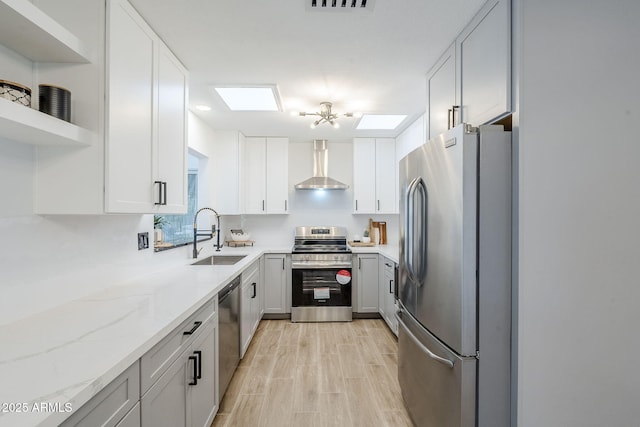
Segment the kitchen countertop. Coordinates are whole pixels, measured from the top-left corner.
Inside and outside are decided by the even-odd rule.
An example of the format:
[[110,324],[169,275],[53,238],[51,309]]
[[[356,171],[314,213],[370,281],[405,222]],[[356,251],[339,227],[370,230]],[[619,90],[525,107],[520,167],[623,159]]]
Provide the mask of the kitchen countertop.
[[[291,247],[273,248],[249,247],[234,248],[224,247],[220,255],[248,255],[234,266],[192,266],[193,259],[177,259],[149,274],[124,283],[120,283],[100,292],[68,302],[57,307],[15,322],[0,326],[0,427],[41,426],[56,426],[70,415],[67,408],[78,409],[205,303],[216,295],[224,286],[265,253],[291,253]],[[352,247],[353,253],[378,253],[398,262],[398,246],[379,245],[372,247]],[[206,248],[197,259],[216,254],[212,248]]]
[[378,245],[365,247],[359,246],[348,246],[354,254],[365,253],[374,253],[383,255],[392,260],[396,263],[399,263],[399,247],[396,245],[390,245]]
[[[0,327],[0,426],[56,426],[70,415],[64,405],[69,404],[74,410],[79,408],[206,302],[215,296],[218,291],[264,253],[290,253],[291,248],[225,247],[219,255],[246,254],[246,258],[232,266],[190,266],[193,260],[186,259],[170,262],[166,267],[143,277],[113,286],[106,290],[66,303],[55,308]],[[198,259],[214,254],[213,248],[206,248]]]

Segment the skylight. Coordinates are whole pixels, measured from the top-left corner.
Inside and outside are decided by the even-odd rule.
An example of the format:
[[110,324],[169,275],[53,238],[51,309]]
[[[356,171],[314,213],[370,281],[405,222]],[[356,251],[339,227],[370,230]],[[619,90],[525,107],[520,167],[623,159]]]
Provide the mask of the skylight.
[[401,123],[402,123],[407,116],[405,115],[386,115],[364,114],[357,125],[356,129],[361,130],[392,130],[396,128]]
[[232,111],[281,111],[280,103],[276,86],[265,86],[239,87],[214,87],[215,90]]

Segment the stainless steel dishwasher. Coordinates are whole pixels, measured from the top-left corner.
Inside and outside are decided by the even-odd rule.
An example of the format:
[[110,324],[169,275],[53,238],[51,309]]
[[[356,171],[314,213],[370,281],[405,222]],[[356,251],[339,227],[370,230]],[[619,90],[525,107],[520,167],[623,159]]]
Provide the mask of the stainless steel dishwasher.
[[219,328],[219,397],[221,401],[235,371],[240,359],[240,337],[239,320],[240,286],[241,280],[239,275],[220,291],[218,295]]

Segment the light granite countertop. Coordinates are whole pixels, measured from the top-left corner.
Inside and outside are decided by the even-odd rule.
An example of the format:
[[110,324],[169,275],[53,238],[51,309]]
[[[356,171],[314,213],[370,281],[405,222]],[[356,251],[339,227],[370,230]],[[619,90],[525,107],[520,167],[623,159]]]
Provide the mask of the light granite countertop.
[[[224,248],[222,255],[248,255],[234,266],[192,266],[190,258],[175,260],[143,277],[117,284],[103,291],[78,299],[18,321],[0,326],[0,427],[43,426],[57,426],[70,415],[69,409],[78,409],[205,303],[216,295],[224,286],[265,253],[291,253],[291,247],[267,248],[255,247]],[[384,245],[365,248],[352,248],[353,253],[378,253],[398,262],[398,247]],[[204,249],[199,259],[214,254],[213,248]]]

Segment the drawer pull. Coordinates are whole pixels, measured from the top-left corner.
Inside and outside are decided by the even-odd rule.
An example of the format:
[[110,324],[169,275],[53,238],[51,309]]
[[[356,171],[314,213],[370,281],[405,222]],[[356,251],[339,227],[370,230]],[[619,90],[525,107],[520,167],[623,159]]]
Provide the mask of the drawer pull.
[[201,326],[202,322],[203,321],[198,321],[194,322],[194,325],[191,330],[183,332],[183,335],[191,335]]

